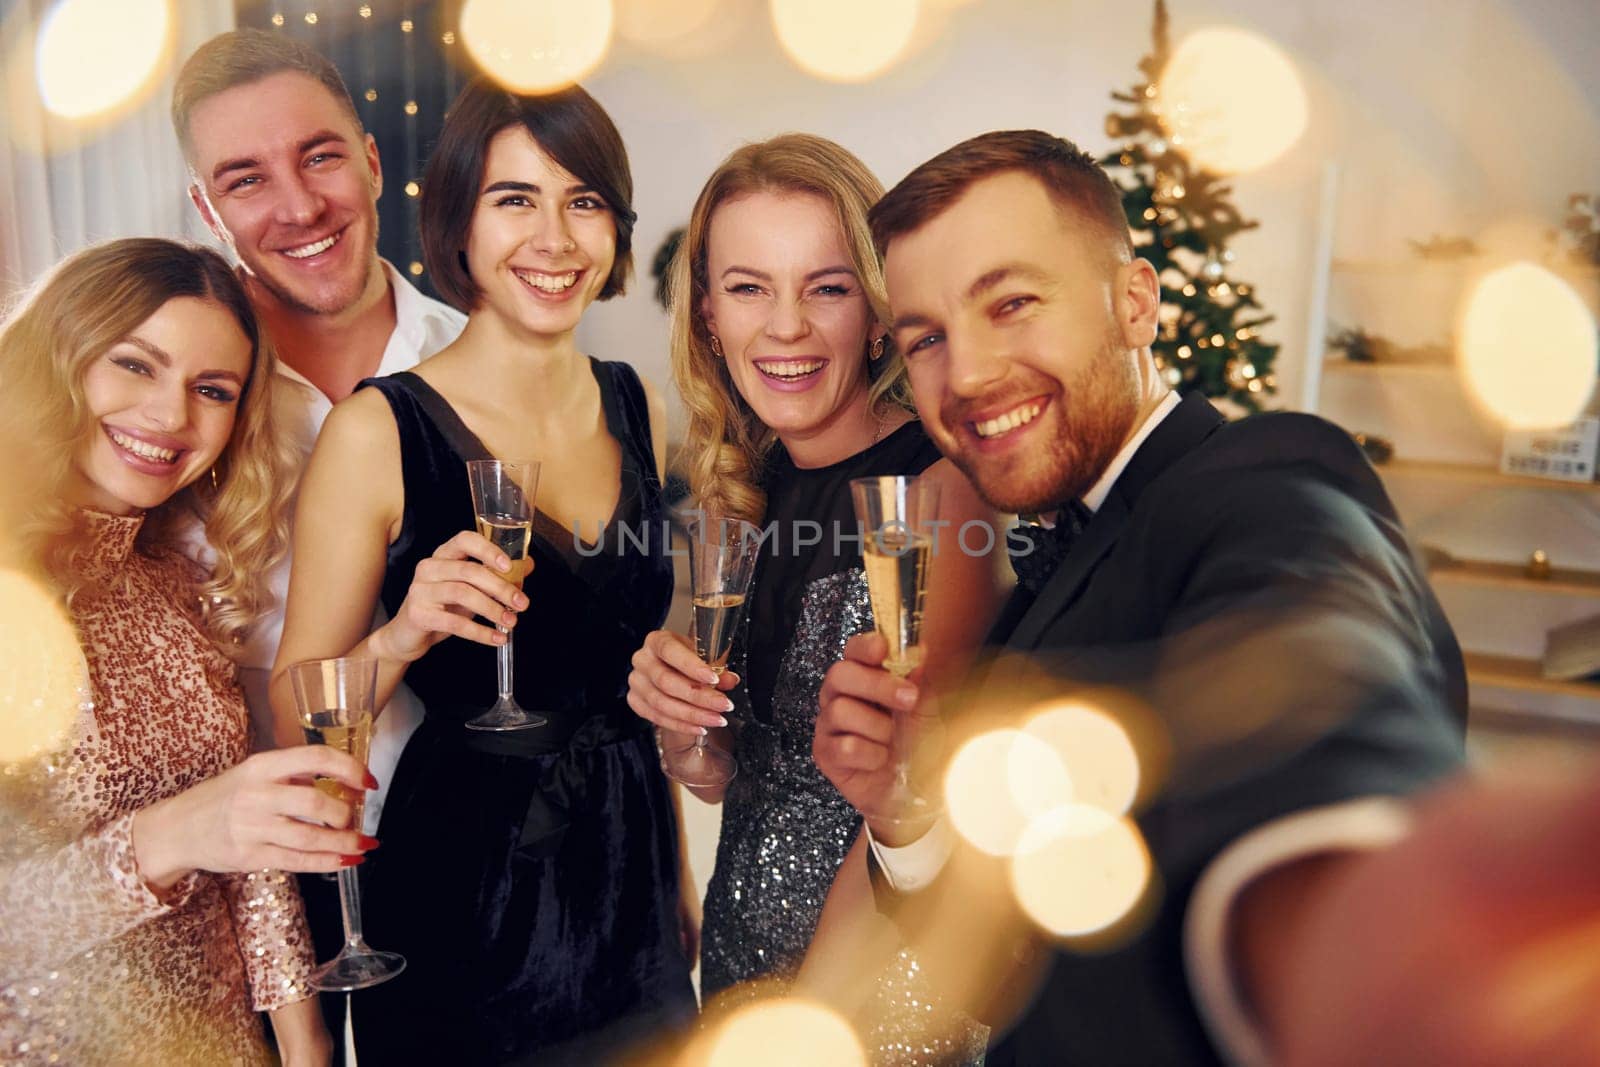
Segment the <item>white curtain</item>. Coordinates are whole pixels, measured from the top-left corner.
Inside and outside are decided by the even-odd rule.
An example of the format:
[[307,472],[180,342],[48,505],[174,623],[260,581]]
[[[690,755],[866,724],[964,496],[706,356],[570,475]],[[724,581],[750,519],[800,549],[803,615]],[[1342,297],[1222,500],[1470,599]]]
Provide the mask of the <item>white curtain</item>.
[[[233,0],[172,0],[175,26],[165,64],[134,107],[108,123],[77,128],[46,113],[33,78],[32,56],[39,23],[58,0],[0,0],[0,237],[0,300],[10,296],[63,256],[92,243],[122,236],[151,235],[211,242],[186,195],[187,175],[168,116],[173,80],[179,66],[200,42],[235,26]],[[93,0],[110,8],[124,0]],[[94,78],[94,70],[83,70],[82,77]]]

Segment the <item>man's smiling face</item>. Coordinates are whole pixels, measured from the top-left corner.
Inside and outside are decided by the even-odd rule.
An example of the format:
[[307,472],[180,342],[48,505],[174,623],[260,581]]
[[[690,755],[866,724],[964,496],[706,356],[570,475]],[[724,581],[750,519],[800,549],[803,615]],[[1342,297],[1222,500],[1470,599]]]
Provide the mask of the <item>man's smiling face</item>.
[[376,204],[383,182],[375,143],[327,88],[305,74],[286,70],[218,93],[195,106],[189,121],[190,163],[197,181],[190,191],[208,224],[232,248],[251,277],[287,307],[305,314],[339,314],[359,301],[374,269],[378,226]]
[[1130,266],[1117,263],[1086,228],[1056,204],[1041,181],[1021,171],[1006,171],[975,181],[954,203],[919,227],[892,240],[885,258],[895,340],[904,354],[919,411],[932,438],[996,509],[1026,513],[1050,510],[1081,495],[1097,481],[1132,431],[1140,406],[1137,348],[1119,322],[1117,290]]

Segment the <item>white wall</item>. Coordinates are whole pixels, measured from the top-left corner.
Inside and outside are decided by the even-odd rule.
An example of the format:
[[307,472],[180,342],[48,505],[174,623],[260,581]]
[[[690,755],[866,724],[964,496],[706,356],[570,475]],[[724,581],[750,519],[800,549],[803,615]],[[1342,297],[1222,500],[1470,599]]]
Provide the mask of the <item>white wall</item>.
[[[1299,64],[1311,96],[1312,121],[1302,141],[1276,164],[1234,182],[1240,208],[1263,224],[1236,242],[1235,276],[1255,283],[1265,305],[1280,317],[1269,335],[1285,345],[1279,356],[1282,396],[1299,396],[1321,168],[1329,158],[1341,164],[1336,254],[1351,257],[1400,257],[1407,238],[1476,233],[1509,214],[1533,214],[1547,227],[1559,223],[1569,193],[1600,190],[1600,14],[1592,0],[1428,0],[1283,3],[1279,0],[1176,0],[1170,5],[1174,43],[1191,30],[1220,23],[1255,30],[1277,41]],[[776,45],[762,2],[722,0],[717,49],[688,61],[663,59],[622,41],[586,85],[611,112],[627,140],[638,186],[636,248],[642,272],[666,231],[683,222],[701,183],[724,154],[741,142],[795,129],[832,137],[857,153],[890,185],[923,159],[967,136],[992,128],[1038,126],[1068,136],[1096,153],[1112,146],[1103,129],[1111,90],[1131,86],[1149,43],[1151,7],[1142,3],[976,0],[951,11],[915,54],[883,77],[864,85],[829,85],[800,72]],[[627,358],[659,382],[666,383],[665,316],[652,304],[647,277],[627,298],[594,309],[583,329],[583,341],[595,354]]]

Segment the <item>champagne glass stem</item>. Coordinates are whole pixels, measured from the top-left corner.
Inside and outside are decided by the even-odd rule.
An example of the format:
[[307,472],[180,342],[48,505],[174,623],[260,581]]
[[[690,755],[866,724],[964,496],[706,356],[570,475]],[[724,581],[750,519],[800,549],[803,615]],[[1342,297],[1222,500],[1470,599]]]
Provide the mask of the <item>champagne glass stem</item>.
[[351,951],[364,950],[359,884],[355,867],[346,867],[338,871],[338,883],[346,946]]
[[[709,742],[709,731],[707,730],[696,735],[693,745],[694,749],[702,749],[706,748]],[[722,669],[713,666],[712,670],[720,681]],[[718,687],[714,681],[711,687],[714,690]]]
[[[511,644],[508,636],[507,642],[497,647],[497,658],[499,699],[501,706],[513,702],[513,661]],[[508,630],[502,626],[498,630],[503,634],[508,634]]]
[[[892,740],[892,754],[894,761],[894,771],[897,790],[903,795],[910,794],[910,769],[911,761],[905,741],[905,713],[901,712],[893,715]],[[891,675],[898,679],[906,679],[911,672],[910,667],[903,660],[884,664]],[[909,655],[911,650],[907,648],[905,655]]]

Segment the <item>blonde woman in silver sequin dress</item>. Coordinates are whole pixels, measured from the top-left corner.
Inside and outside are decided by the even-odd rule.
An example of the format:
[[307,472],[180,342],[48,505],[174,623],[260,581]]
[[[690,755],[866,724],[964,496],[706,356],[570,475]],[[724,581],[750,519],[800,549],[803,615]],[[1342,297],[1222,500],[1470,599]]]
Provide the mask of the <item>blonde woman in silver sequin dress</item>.
[[[733,667],[714,689],[686,637],[665,631],[653,632],[635,658],[629,700],[635,712],[663,729],[663,745],[709,728],[715,742],[732,747],[740,769],[726,789],[695,790],[702,800],[725,805],[717,858],[705,905],[701,986],[706,1001],[740,998],[762,979],[786,985],[813,972],[842,975],[861,970],[860,943],[886,937],[871,900],[860,817],[817,770],[810,756],[821,679],[850,636],[873,627],[859,545],[833,536],[856,531],[848,482],[857,477],[903,473],[941,482],[941,517],[955,529],[970,520],[994,521],[962,476],[939,455],[910,410],[900,356],[888,350],[883,276],[865,218],[882,187],[861,162],[837,144],[809,135],[788,135],[739,149],[714,172],[697,201],[674,269],[673,370],[690,418],[684,457],[698,507],[774,528],[758,566]],[[985,1040],[981,1028],[926,1010],[929,996],[909,955],[889,949],[877,981],[839,1005],[853,1017],[880,1064],[980,1061]],[[930,581],[926,636],[930,668],[951,677],[983,636],[999,597],[992,560],[951,551],[938,554]],[[801,530],[818,523],[819,541]]]
[[[257,1011],[268,1011],[286,1064],[323,1064],[332,1049],[305,980],[314,960],[293,880],[271,868],[320,872],[358,861],[364,842],[347,825],[350,806],[294,779],[319,772],[361,789],[369,775],[355,760],[319,746],[248,757],[249,718],[227,654],[264,606],[259,580],[284,547],[283,505],[290,490],[271,418],[272,356],[234,274],[217,254],[159,239],[129,239],[91,248],[65,261],[0,328],[0,445],[14,464],[5,527],[22,535],[15,554],[59,597],[79,636],[84,660],[60,666],[82,679],[83,700],[62,743],[0,774],[0,1063],[201,1064],[273,1062]],[[206,570],[179,552],[176,534],[189,514],[199,514],[218,557]]]

